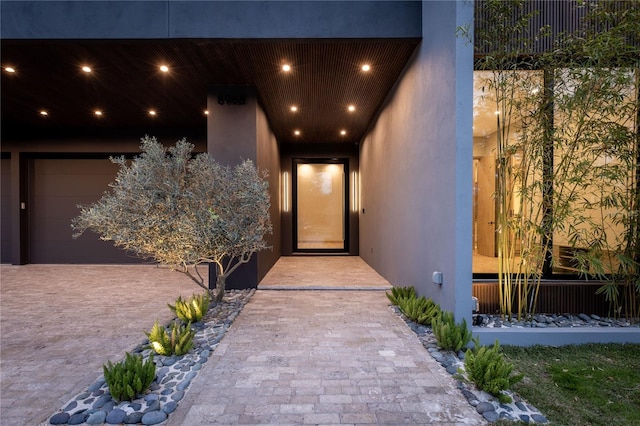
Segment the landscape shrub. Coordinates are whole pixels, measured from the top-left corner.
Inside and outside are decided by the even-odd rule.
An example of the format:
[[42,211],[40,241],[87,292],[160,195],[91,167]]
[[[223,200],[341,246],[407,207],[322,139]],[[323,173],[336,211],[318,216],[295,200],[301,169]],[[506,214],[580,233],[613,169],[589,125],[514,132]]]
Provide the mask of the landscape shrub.
[[196,333],[191,328],[191,323],[179,325],[176,321],[172,323],[170,333],[156,321],[151,331],[146,334],[150,342],[149,347],[159,355],[185,355],[193,346],[193,339]]
[[177,317],[185,323],[196,322],[200,321],[208,311],[210,303],[210,298],[208,293],[198,295],[194,294],[186,301],[182,300],[181,296],[178,297],[174,305],[168,304],[168,306],[174,313]]
[[513,365],[505,360],[500,350],[499,342],[496,340],[492,347],[480,346],[478,338],[473,339],[475,345],[473,349],[468,349],[465,356],[465,372],[467,379],[475,383],[477,387],[495,396],[503,403],[510,403],[512,398],[501,392],[510,388],[516,383],[522,380],[524,376],[523,374],[512,374]]
[[472,336],[472,332],[467,328],[467,324],[464,318],[460,324],[456,324],[454,318],[453,313],[449,312],[445,312],[439,317],[433,319],[432,324],[433,331],[437,341],[437,344],[443,349],[457,352],[466,346],[471,340]]
[[116,401],[126,400],[130,401],[146,391],[155,377],[155,366],[152,355],[143,363],[142,356],[126,353],[126,358],[121,362],[114,364],[109,361],[103,365],[104,376],[112,398]]
[[416,298],[415,296],[410,298],[402,298],[398,299],[398,306],[404,315],[411,320],[420,324],[427,325],[431,325],[433,320],[441,316],[441,309],[432,299],[428,299],[423,296]]
[[415,289],[412,285],[407,287],[392,287],[391,293],[386,292],[386,295],[393,305],[399,305],[399,300],[402,299],[415,298],[416,296]]

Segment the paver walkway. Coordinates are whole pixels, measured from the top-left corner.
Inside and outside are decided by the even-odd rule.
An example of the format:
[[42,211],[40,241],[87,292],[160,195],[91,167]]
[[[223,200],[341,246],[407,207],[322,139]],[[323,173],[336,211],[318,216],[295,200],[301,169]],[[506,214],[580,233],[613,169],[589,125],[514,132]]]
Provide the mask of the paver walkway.
[[380,291],[280,291],[258,290],[194,381],[177,411],[170,416],[168,424],[185,426],[216,424],[354,424],[437,425],[477,425],[486,424],[455,387],[454,380],[431,357],[408,327],[390,310],[386,296]]
[[283,256],[276,263],[259,284],[259,289],[340,289],[344,290],[349,289],[386,290],[391,287],[390,283],[377,273],[363,260],[358,256]]
[[199,290],[187,277],[179,273],[148,265],[27,265],[21,266],[1,265],[0,273],[0,426],[36,425],[44,422],[65,403],[88,387],[102,372],[102,366],[107,360],[118,361],[145,338],[144,332],[149,330],[157,318],[162,324],[168,322],[173,316],[165,304],[174,302],[178,295],[188,296]]
[[[270,422],[274,424],[349,423],[467,425],[486,424],[455,388],[454,381],[430,356],[403,322],[390,309],[383,291],[340,291],[334,290],[282,291],[258,290],[194,381],[177,410],[170,416],[168,424],[190,426],[220,423],[232,424]],[[103,362],[122,359],[124,353],[139,344],[156,319],[163,323],[169,321],[172,315],[166,305],[180,295],[187,296],[199,290],[181,274],[149,265],[1,265],[0,270],[0,425],[34,425],[43,423],[68,400],[85,389],[100,375]],[[315,288],[310,277],[327,284],[329,275],[348,285],[359,280],[374,282],[380,277],[358,258],[335,258],[336,262],[354,262],[360,273],[335,274],[336,266],[331,260],[305,257],[306,261],[294,260],[298,265],[295,277]]]

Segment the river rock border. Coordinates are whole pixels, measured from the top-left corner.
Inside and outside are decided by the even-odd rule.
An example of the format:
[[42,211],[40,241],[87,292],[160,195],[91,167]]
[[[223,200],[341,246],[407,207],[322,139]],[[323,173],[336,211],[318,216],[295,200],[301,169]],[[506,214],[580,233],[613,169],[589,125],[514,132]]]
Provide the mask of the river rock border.
[[518,320],[517,316],[513,315],[510,320],[504,320],[501,316],[497,315],[480,314],[474,315],[474,325],[482,327],[493,328],[581,328],[608,327],[617,327],[628,328],[633,327],[640,328],[640,320],[633,323],[624,318],[603,318],[594,314],[589,315],[582,313],[576,315],[567,314],[561,315],[556,315],[536,314],[529,320]]
[[[502,419],[513,421],[519,421],[531,424],[548,424],[548,420],[540,411],[511,391],[504,392],[512,398],[512,402],[507,404],[499,402],[495,397],[484,391],[478,389],[472,384],[457,380],[457,386],[470,404],[475,407],[476,411],[484,417],[487,421],[492,422]],[[391,305],[391,309],[399,316],[416,335],[422,344],[436,361],[450,374],[454,376],[458,374],[458,369],[464,370],[464,361],[465,351],[460,351],[456,353],[440,349],[431,328],[414,322],[407,318],[396,305]]]
[[[112,399],[102,375],[83,392],[74,397],[49,419],[49,423],[54,425],[65,424],[71,425],[86,424],[134,424],[153,425],[161,423],[176,409],[194,379],[235,319],[254,293],[255,289],[248,290],[228,290],[223,301],[211,307],[203,321],[192,325],[196,330],[193,349],[183,356],[153,356],[156,367],[156,377],[152,383],[149,390],[143,397],[130,401],[117,402]],[[135,354],[141,354],[145,360],[150,356],[151,350],[144,347],[149,344],[147,339],[131,351]]]

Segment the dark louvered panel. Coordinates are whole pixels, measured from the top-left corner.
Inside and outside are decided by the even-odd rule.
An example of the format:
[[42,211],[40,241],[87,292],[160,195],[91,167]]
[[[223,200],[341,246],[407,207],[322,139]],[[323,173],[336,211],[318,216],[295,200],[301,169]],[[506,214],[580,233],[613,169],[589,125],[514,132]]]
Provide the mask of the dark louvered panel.
[[[286,40],[203,40],[49,41],[30,43],[2,40],[2,62],[19,65],[19,73],[10,77],[2,73],[2,97],[3,127],[89,129],[102,126],[111,129],[150,125],[179,128],[206,127],[205,114],[207,87],[225,85],[253,85],[277,139],[282,143],[313,143],[358,142],[419,43],[418,39],[311,40],[290,39]],[[91,75],[83,75],[78,66],[87,63],[95,69]],[[105,110],[104,118],[98,121],[90,112],[95,109]],[[37,114],[37,108],[51,110],[45,122]],[[158,69],[159,64],[168,64],[171,72],[163,74]],[[372,66],[370,73],[363,73],[360,68],[364,62]],[[291,73],[284,73],[280,68],[286,62],[292,66]],[[295,115],[289,109],[293,103],[300,108]],[[158,110],[154,119],[146,113],[150,109]],[[357,108],[352,114],[346,110],[349,103]],[[293,129],[301,129],[301,137],[294,137]],[[338,133],[342,128],[348,132],[344,137]]]
[[[532,37],[539,33],[540,29],[548,25],[551,30],[551,36],[537,38],[529,51],[521,46],[514,46],[524,54],[535,54],[550,50],[561,34],[566,33],[574,33],[581,29],[582,21],[587,12],[589,7],[605,7],[611,10],[624,10],[631,7],[638,7],[636,0],[623,0],[619,1],[607,0],[596,0],[585,2],[574,0],[528,0],[522,6],[522,15],[533,13],[527,29],[528,35]],[[486,0],[475,0],[475,24],[476,35],[483,29],[487,29],[490,25],[492,16],[485,7]],[[488,53],[489,49],[483,49],[476,36],[475,45],[480,55]],[[505,28],[510,28],[515,20],[505,22]]]
[[[560,314],[569,313],[575,315],[582,313],[606,316],[610,314],[608,304],[603,295],[596,295],[596,291],[602,283],[570,282],[543,282],[540,287],[536,312],[550,314]],[[494,314],[499,312],[499,292],[498,283],[473,283],[473,296],[478,297],[481,313]],[[517,311],[517,306],[514,305],[513,310]]]

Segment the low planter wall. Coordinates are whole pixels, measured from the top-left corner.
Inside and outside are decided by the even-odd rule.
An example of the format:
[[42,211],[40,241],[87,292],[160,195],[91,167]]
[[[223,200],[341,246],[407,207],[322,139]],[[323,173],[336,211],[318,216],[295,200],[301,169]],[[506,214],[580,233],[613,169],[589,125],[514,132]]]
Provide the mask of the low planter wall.
[[497,339],[503,345],[526,346],[540,345],[551,346],[557,346],[592,343],[633,343],[640,344],[640,328],[636,327],[612,328],[599,327],[587,328],[547,328],[543,329],[535,328],[496,328],[472,327],[473,335],[479,337],[481,345],[492,345]]

